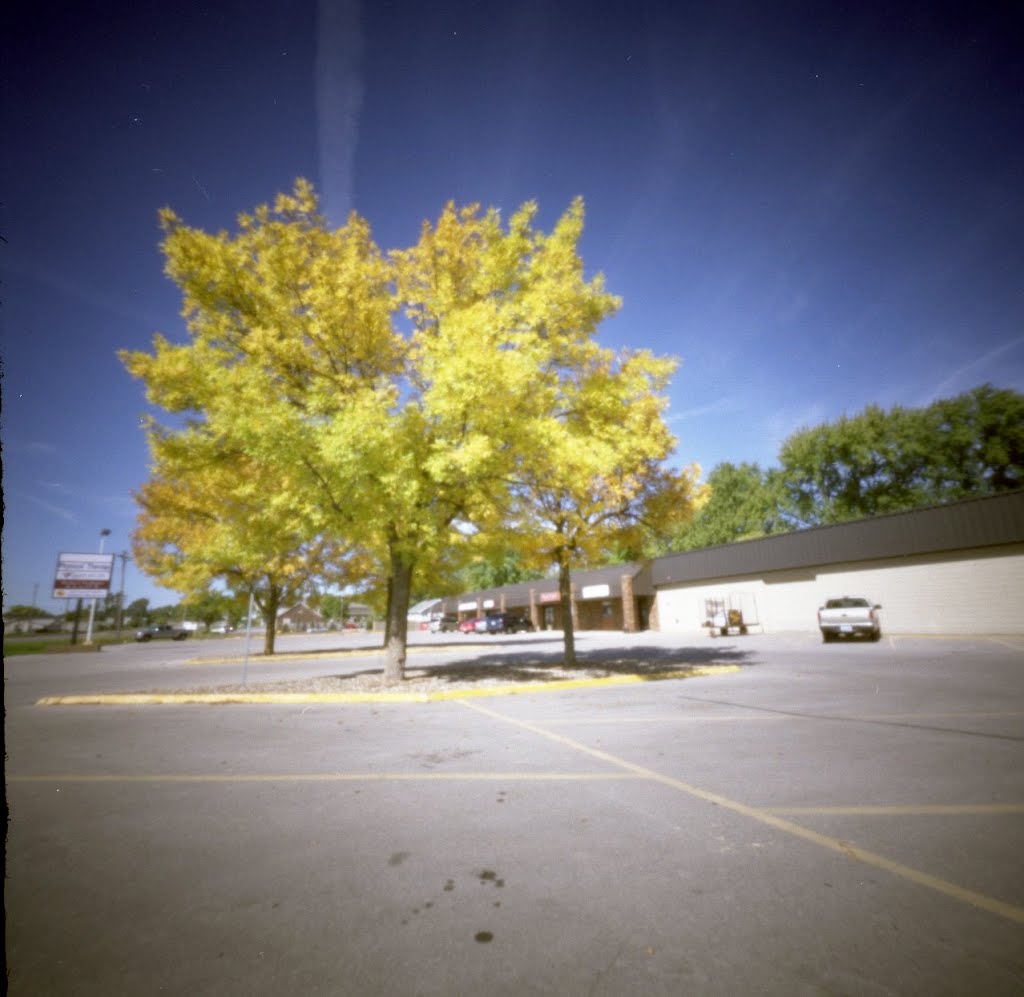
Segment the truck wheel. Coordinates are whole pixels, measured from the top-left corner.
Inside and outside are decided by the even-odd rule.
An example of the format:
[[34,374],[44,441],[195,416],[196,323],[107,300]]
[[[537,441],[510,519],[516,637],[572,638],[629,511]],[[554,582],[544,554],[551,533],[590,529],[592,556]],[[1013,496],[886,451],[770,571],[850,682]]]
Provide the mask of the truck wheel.
[[822,641],[827,644],[832,642],[832,634],[826,631],[822,631]]

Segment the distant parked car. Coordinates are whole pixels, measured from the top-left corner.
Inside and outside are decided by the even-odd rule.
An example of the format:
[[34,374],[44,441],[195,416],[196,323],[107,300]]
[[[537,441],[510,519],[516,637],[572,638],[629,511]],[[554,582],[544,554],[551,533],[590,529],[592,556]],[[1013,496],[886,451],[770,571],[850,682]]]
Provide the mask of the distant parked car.
[[862,636],[877,642],[881,636],[881,624],[878,612],[882,607],[863,597],[844,596],[830,599],[818,610],[818,624],[824,642],[828,643],[845,637]]
[[430,632],[452,632],[458,630],[459,626],[459,621],[456,615],[444,615],[436,619],[430,621],[429,626]]
[[183,640],[187,638],[189,631],[181,627],[168,624],[158,624],[147,627],[136,632],[135,640],[141,642],[147,642],[154,639],[162,639]]
[[[531,621],[523,616],[511,613],[493,613],[478,622],[477,631],[494,634],[501,633],[509,633],[532,632],[535,628]],[[480,623],[484,624],[481,629]]]
[[476,632],[477,618],[468,618],[458,623],[458,631],[464,634],[470,634]]
[[232,632],[234,628],[229,625],[224,623],[216,624],[210,627],[210,633],[217,634],[226,634]]

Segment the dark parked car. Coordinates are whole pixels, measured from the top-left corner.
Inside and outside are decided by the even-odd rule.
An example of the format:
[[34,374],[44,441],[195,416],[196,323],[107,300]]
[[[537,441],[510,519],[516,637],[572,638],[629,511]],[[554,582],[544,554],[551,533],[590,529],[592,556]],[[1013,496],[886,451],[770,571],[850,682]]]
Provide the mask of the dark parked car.
[[189,631],[183,628],[169,624],[160,624],[147,627],[136,632],[135,641],[145,642],[155,639],[162,639],[183,640],[187,638]]
[[443,616],[430,622],[428,628],[432,632],[452,632],[459,630],[459,621],[456,615],[444,615]]
[[477,632],[482,632],[494,634],[499,633],[511,633],[532,632],[535,628],[530,620],[520,615],[511,613],[494,613],[484,618],[482,631],[479,627]]

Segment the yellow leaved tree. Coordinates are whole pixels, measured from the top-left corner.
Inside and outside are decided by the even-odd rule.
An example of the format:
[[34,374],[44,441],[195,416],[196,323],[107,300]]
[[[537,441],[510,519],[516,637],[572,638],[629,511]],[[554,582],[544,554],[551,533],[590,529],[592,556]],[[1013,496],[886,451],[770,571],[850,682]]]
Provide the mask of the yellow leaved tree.
[[619,550],[643,548],[645,535],[660,535],[691,516],[700,502],[699,469],[694,467],[673,471],[663,465],[677,443],[662,417],[667,403],[664,393],[676,361],[643,351],[615,351],[581,338],[556,362],[545,367],[535,389],[537,410],[527,429],[537,444],[519,460],[511,493],[510,516],[520,548],[531,562],[557,568],[566,664],[571,668],[576,663],[571,572],[574,567],[603,564]]
[[273,654],[278,612],[307,593],[314,583],[343,584],[364,580],[367,565],[365,555],[347,545],[315,534],[284,499],[279,470],[259,465],[243,454],[231,452],[195,431],[168,436],[152,427],[150,442],[154,462],[150,478],[135,496],[140,510],[131,541],[136,565],[166,585],[195,598],[219,583],[236,595],[252,595],[264,624],[264,654]]
[[[527,203],[503,226],[498,212],[447,205],[435,224],[424,223],[416,246],[385,255],[373,244],[367,223],[354,213],[342,228],[328,229],[310,184],[298,180],[293,192],[239,219],[238,232],[211,234],[188,227],[168,209],[161,213],[167,273],[182,289],[189,340],[178,345],[156,336],[153,352],[122,352],[123,363],[146,384],[148,401],[176,415],[185,428],[151,427],[187,448],[196,440],[241,456],[270,476],[274,505],[304,523],[309,537],[366,550],[388,582],[385,682],[404,677],[407,614],[414,574],[463,541],[468,528],[496,529],[517,464],[541,442],[530,431],[541,422],[536,383],[548,368],[572,362],[574,342],[590,339],[600,320],[617,306],[599,278],[586,281],[576,249],[582,223],[582,204],[576,201],[548,235],[535,229],[536,206]],[[236,486],[229,478],[218,485],[228,497]],[[251,544],[257,559],[262,540]]]

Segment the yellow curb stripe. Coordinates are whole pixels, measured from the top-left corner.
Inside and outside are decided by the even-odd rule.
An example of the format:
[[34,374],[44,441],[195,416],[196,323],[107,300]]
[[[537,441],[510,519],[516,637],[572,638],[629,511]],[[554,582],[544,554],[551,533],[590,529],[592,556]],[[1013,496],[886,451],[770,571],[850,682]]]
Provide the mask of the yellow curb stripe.
[[837,838],[824,835],[767,812],[701,789],[525,721],[507,716],[478,704],[463,701],[462,706],[503,722],[523,728],[545,738],[710,803],[861,862],[880,869],[970,905],[1024,925],[1024,909],[1007,903],[901,864]]
[[631,675],[516,684],[433,692],[329,693],[140,693],[79,695],[44,697],[36,701],[37,706],[70,706],[93,705],[128,706],[142,705],[317,704],[361,703],[418,703],[601,687],[723,674],[739,671],[739,665],[701,666],[643,676]]
[[1024,804],[1007,803],[1009,804],[945,805],[843,806],[821,807],[774,807],[766,808],[761,812],[775,815],[844,816],[881,816],[898,815],[918,816],[953,815],[1024,814]]

